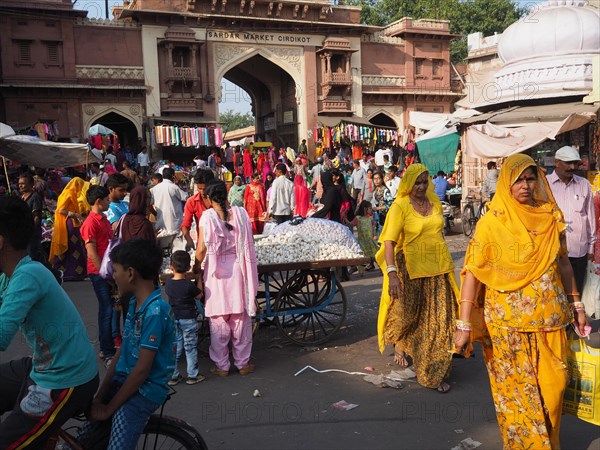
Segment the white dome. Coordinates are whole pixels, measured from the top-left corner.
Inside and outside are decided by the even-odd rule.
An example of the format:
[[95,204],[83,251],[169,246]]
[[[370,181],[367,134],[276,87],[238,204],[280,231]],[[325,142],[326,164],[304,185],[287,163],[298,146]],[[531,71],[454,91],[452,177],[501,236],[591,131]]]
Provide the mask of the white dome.
[[550,0],[545,3],[534,6],[534,10],[529,15],[508,27],[501,36],[498,46],[498,53],[503,62],[507,64],[523,60],[548,56],[595,54],[600,53],[600,12],[596,9],[585,7],[586,2],[579,0]]

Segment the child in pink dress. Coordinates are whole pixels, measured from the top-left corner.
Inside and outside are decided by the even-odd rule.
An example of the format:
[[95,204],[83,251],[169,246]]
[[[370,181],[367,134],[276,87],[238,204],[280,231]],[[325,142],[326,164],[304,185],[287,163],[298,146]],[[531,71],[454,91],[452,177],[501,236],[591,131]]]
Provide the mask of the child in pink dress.
[[256,299],[258,282],[257,263],[250,219],[246,211],[240,207],[230,207],[227,202],[227,190],[224,182],[215,180],[207,184],[204,193],[211,203],[212,209],[206,210],[201,216],[196,256],[199,261],[203,261],[203,287],[206,304],[205,313],[210,322],[211,345],[209,351],[210,358],[215,364],[211,372],[219,376],[228,376],[230,367],[230,361],[228,345],[231,340],[234,363],[241,375],[246,375],[254,371],[254,365],[249,362],[252,348],[252,318],[256,313]]

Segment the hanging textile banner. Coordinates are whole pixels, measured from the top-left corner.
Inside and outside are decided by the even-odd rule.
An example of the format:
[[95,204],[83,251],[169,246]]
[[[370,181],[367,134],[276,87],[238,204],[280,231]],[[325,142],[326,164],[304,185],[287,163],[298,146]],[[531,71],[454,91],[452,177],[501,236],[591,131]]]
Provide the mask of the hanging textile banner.
[[165,147],[170,146],[197,147],[204,146],[219,146],[223,145],[223,136],[222,129],[218,127],[198,127],[163,125],[156,125],[153,130],[152,141]]
[[454,170],[455,164],[454,164],[460,138],[458,133],[448,135],[426,140],[422,140],[417,143],[417,148],[422,163],[427,166],[432,176],[440,170],[448,173]]

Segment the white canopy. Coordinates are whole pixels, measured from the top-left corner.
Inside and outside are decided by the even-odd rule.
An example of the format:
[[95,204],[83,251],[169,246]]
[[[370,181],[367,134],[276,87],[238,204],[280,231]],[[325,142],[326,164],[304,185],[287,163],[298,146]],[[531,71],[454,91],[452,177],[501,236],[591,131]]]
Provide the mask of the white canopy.
[[485,124],[473,125],[466,130],[464,151],[466,155],[479,158],[499,158],[522,152],[535,146],[548,139],[554,140],[558,134],[579,128],[593,119],[589,115],[571,114],[561,121],[532,123],[522,126],[510,128],[486,122]]
[[43,168],[70,167],[85,164],[86,162],[87,144],[61,143],[43,140],[37,137],[26,135],[14,135],[12,136],[0,137],[0,155],[17,162]]

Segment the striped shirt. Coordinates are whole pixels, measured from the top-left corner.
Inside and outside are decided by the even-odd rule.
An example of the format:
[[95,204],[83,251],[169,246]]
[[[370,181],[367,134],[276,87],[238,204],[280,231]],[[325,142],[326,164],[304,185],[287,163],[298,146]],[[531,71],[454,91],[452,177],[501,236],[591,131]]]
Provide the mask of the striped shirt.
[[572,179],[567,183],[562,182],[556,173],[554,172],[546,177],[548,181],[553,194],[558,205],[562,211],[567,225],[566,229],[568,256],[574,258],[586,256],[588,254],[592,254],[596,235],[596,229],[593,200],[593,196],[590,183],[584,178],[574,175]]

